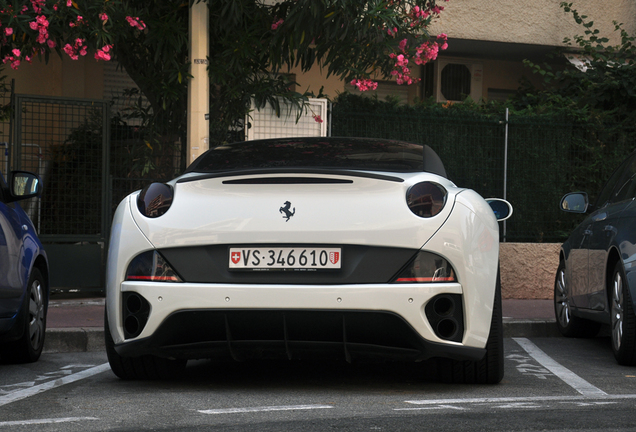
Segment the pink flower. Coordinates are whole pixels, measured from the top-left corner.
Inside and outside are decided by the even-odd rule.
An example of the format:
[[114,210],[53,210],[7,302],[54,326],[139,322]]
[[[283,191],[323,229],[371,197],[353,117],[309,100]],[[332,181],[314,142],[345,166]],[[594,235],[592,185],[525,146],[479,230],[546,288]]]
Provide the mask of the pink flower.
[[13,29],[9,27],[5,28],[5,35],[7,36],[11,36],[13,33]]
[[355,79],[351,81],[351,85],[355,86],[358,90],[362,92],[370,90],[376,90],[378,85],[378,83],[373,81],[369,79]]
[[98,49],[94,56],[96,60],[100,60],[107,61],[111,60],[111,55],[109,54],[108,53],[112,47],[112,45],[106,45],[100,49]]
[[67,0],[66,5],[67,7],[71,7],[72,5],[72,0]]
[[106,22],[109,18],[107,14],[105,13],[100,13],[99,16],[100,20],[103,20],[101,21]]
[[323,121],[320,115],[313,115],[314,120],[318,123],[323,123]]
[[279,26],[283,24],[284,20],[282,19],[278,19],[278,20],[274,22],[271,26],[272,31],[273,30],[276,30]]
[[126,19],[130,26],[133,27],[137,28],[139,30],[144,30],[146,27],[145,23],[137,17],[135,17],[127,16]]
[[39,14],[40,13],[45,2],[45,0],[31,0],[32,6],[35,12]]
[[12,50],[12,52],[15,57],[19,57],[21,55],[21,51],[18,49],[16,48]]
[[63,48],[64,51],[71,59],[76,60],[78,59],[78,55],[75,53],[75,49],[69,44],[67,43]]
[[50,39],[48,41],[47,39],[47,44],[50,49],[51,47],[51,49],[56,47],[56,42]]
[[72,47],[70,44],[66,44],[63,48],[64,52],[70,57],[74,60],[78,60],[79,55],[85,56],[87,53],[87,48],[84,44],[86,40],[77,37]]

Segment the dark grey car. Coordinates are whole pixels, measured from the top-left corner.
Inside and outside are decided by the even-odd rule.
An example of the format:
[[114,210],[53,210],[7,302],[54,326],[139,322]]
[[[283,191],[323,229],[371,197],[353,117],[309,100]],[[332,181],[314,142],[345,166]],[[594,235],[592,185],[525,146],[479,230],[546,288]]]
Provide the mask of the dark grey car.
[[562,246],[554,289],[554,302],[557,324],[562,334],[569,337],[591,337],[596,335],[603,323],[611,325],[612,349],[619,364],[636,365],[636,320],[634,299],[636,294],[636,152],[630,155],[613,174],[600,193],[594,205],[589,205],[587,193],[580,192],[567,194],[562,198],[561,207],[564,211],[589,214]]

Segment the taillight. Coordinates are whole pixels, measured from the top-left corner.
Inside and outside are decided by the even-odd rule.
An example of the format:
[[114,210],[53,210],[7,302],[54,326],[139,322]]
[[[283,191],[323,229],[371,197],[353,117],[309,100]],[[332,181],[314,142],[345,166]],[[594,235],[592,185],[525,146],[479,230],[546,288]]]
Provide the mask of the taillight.
[[445,259],[432,253],[421,251],[415,257],[398,275],[393,281],[393,283],[440,283],[457,282],[456,275],[450,263]]
[[152,250],[143,253],[135,257],[131,262],[128,267],[125,280],[130,281],[144,281],[167,282],[182,282],[182,280],[172,268],[157,251]]
[[137,198],[137,205],[140,212],[145,216],[151,218],[156,218],[166,213],[172,204],[174,194],[172,186],[162,183],[154,182],[142,189]]
[[437,183],[429,182],[421,182],[410,187],[406,196],[408,208],[415,214],[420,217],[427,218],[437,215],[444,207],[446,201],[447,193],[446,189]]

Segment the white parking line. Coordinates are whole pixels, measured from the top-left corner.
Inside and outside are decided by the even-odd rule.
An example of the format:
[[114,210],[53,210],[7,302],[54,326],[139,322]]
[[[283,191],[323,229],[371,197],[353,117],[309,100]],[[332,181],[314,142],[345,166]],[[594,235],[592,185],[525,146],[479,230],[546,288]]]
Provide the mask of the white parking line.
[[592,401],[600,401],[603,403],[609,403],[609,401],[618,401],[623,400],[636,399],[636,394],[607,395],[606,393],[592,396],[588,395],[584,396],[539,396],[517,397],[496,397],[444,399],[420,400],[407,400],[406,403],[423,406],[416,408],[396,408],[395,411],[411,411],[421,409],[425,409],[425,407],[433,406],[448,407],[449,405],[462,404],[466,405],[471,404],[518,404],[542,402],[546,402],[575,403],[573,402],[589,403]]
[[335,408],[331,405],[296,405],[294,406],[270,406],[258,407],[236,408],[202,410],[197,411],[204,414],[228,414],[239,413],[262,412],[280,411],[301,410],[328,409]]
[[540,364],[577,391],[582,395],[587,396],[601,396],[606,395],[606,393],[580,377],[558,363],[550,357],[527,338],[513,338],[524,350]]
[[47,419],[39,419],[19,421],[10,421],[0,422],[0,427],[11,426],[33,425],[46,424],[64,423],[71,422],[75,422],[91,420],[99,420],[98,418],[92,417],[67,417],[69,418]]
[[109,365],[110,364],[106,363],[101,365],[70,375],[22,390],[9,393],[0,397],[0,407],[16,401],[21,400],[42,392],[81,380],[111,369]]

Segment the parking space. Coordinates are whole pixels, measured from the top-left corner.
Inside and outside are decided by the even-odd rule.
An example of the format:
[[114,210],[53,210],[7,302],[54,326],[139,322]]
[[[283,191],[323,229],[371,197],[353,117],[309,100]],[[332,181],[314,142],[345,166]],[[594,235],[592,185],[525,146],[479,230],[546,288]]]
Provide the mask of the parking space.
[[[142,415],[148,427],[177,418],[193,428],[200,425],[245,424],[267,420],[275,422],[292,419],[315,421],[376,417],[384,422],[389,418],[407,420],[414,416],[426,416],[451,413],[455,416],[485,413],[501,415],[536,416],[540,413],[571,412],[568,416],[585,416],[596,409],[622,410],[636,403],[636,369],[617,365],[613,358],[608,337],[591,339],[539,338],[510,338],[505,340],[505,378],[499,385],[472,385],[444,384],[421,381],[421,365],[369,364],[348,365],[344,363],[267,361],[241,363],[200,361],[190,362],[185,375],[177,381],[161,382],[121,381],[109,369],[105,353],[47,354],[37,363],[19,366],[3,365],[0,370],[0,419],[0,429],[36,421],[44,425],[66,419],[70,422],[99,428],[112,426],[122,416],[145,428],[133,406],[144,407]],[[120,412],[112,402],[125,400],[126,408]],[[38,412],[29,412],[29,406],[38,405]]]

